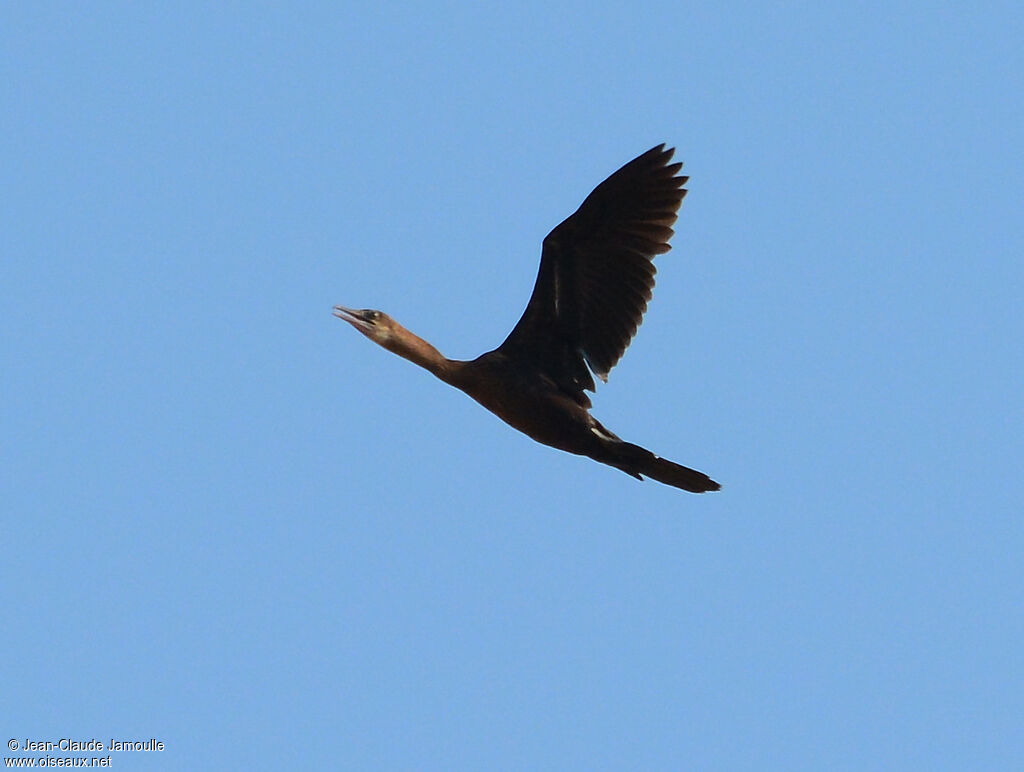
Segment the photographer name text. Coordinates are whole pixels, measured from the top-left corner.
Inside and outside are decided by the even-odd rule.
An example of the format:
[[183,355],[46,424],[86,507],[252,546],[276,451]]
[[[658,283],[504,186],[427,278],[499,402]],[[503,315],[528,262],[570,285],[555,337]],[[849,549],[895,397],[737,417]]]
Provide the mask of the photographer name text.
[[136,740],[119,740],[111,739],[106,743],[98,739],[80,740],[62,738],[57,741],[25,739],[19,749],[15,740],[9,746],[11,750],[17,749],[27,752],[48,752],[52,751],[75,752],[101,752],[164,751],[164,743],[153,738],[142,741]]

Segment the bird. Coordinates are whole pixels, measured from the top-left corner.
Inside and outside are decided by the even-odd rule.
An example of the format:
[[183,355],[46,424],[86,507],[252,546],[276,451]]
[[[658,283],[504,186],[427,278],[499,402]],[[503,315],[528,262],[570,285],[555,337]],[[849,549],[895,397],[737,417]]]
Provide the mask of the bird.
[[679,175],[683,163],[671,161],[675,151],[663,143],[634,158],[598,185],[575,212],[545,236],[535,288],[521,318],[500,346],[472,360],[453,360],[379,310],[334,306],[333,314],[382,347],[422,367],[446,383],[462,391],[506,423],[540,443],[614,467],[638,479],[649,478],[681,490],[698,493],[720,490],[720,484],[701,472],[659,457],[645,448],[622,440],[590,414],[592,403],[586,391],[595,392],[594,374],[603,382],[624,353],[642,321],[655,283],[654,256],[668,252],[688,176]]

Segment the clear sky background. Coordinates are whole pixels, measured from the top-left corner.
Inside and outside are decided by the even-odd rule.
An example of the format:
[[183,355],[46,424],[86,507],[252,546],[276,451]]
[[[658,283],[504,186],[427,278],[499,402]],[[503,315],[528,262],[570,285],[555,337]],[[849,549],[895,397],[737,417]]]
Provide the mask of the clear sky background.
[[[1024,769],[1024,524],[1021,308],[1024,244],[1024,19],[1017,3],[221,3],[19,3],[0,9],[2,113],[0,499],[4,528],[3,739],[160,739],[165,752],[114,756],[116,769]],[[595,415],[617,434],[721,480],[723,491],[698,497],[535,444],[423,371],[374,346],[329,313],[333,303],[384,309],[453,358],[471,358],[499,344],[521,314],[534,282],[542,237],[618,166],[661,141],[674,145],[692,180],[644,327],[595,400]]]

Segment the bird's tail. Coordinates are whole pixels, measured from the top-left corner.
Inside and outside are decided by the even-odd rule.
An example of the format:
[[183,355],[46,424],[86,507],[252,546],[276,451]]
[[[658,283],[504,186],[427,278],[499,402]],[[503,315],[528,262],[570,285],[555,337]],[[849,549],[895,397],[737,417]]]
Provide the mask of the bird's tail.
[[634,444],[618,440],[604,445],[611,457],[599,459],[641,480],[641,475],[665,484],[684,490],[696,493],[700,493],[720,490],[720,484],[701,472],[659,457],[650,451]]

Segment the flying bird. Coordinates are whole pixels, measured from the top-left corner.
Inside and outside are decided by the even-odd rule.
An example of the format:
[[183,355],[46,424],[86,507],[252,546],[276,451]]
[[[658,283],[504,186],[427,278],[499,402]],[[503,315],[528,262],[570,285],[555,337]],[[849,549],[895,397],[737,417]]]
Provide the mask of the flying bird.
[[640,325],[655,284],[653,258],[670,250],[669,244],[688,177],[678,175],[683,163],[670,163],[674,150],[661,143],[622,167],[594,189],[578,209],[544,238],[538,278],[524,314],[501,346],[470,361],[448,360],[437,349],[380,311],[336,306],[332,312],[374,342],[433,373],[444,382],[458,388],[513,427],[541,443],[606,464],[639,479],[648,478],[694,493],[720,490],[720,485],[703,473],[662,458],[637,445],[622,440],[590,414],[591,401],[585,392],[596,390],[592,374],[604,381],[622,356]]

